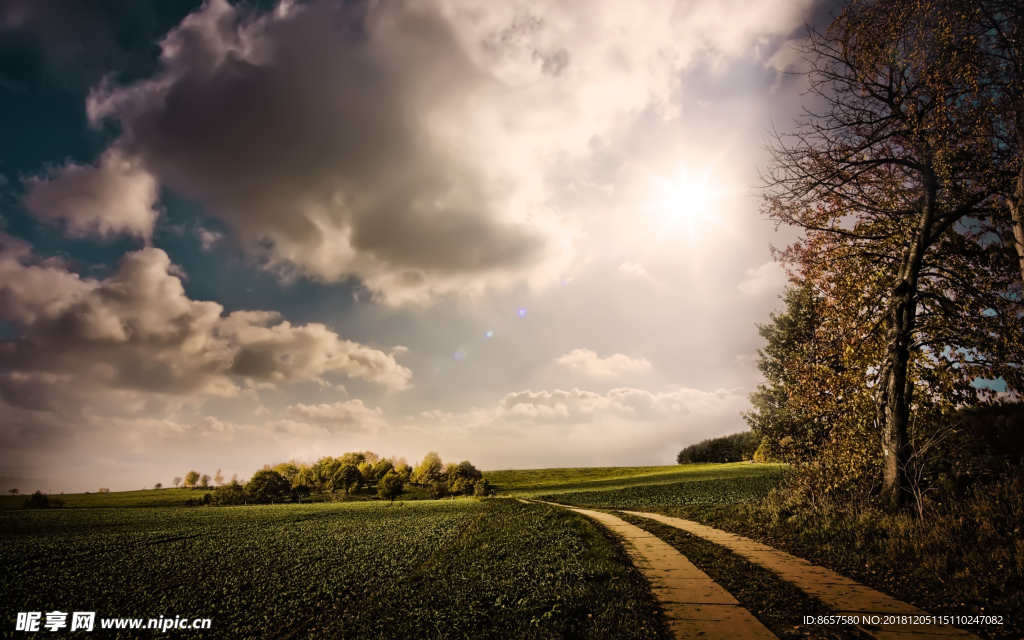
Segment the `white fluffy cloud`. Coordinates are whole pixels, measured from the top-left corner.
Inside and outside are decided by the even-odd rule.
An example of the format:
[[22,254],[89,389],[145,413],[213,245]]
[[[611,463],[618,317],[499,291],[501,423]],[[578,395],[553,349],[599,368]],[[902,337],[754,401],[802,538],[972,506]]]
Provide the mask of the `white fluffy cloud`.
[[382,411],[379,407],[372,409],[368,407],[359,399],[337,402],[330,404],[308,405],[300,403],[287,407],[284,413],[300,420],[311,422],[331,428],[335,431],[346,431],[364,429],[379,428],[387,424]]
[[641,421],[656,421],[677,416],[696,414],[702,415],[731,410],[741,404],[744,397],[742,389],[720,390],[709,392],[693,389],[683,389],[667,392],[654,392],[633,388],[618,388],[602,394],[574,388],[570,390],[538,391],[522,391],[507,395],[499,404],[495,417],[512,420],[525,419],[536,422],[559,422],[582,423],[599,422],[605,419],[625,419]]
[[395,390],[406,387],[412,373],[384,352],[342,339],[325,325],[314,323],[298,326],[282,320],[276,312],[238,310],[225,316],[219,303],[189,300],[167,254],[153,247],[125,255],[116,271],[102,280],[86,279],[57,265],[33,263],[32,254],[24,244],[9,241],[0,254],[0,318],[16,326],[20,336],[0,343],[0,366],[21,376],[24,385],[28,376],[56,375],[72,378],[76,387],[122,389],[156,393],[232,396],[239,392],[239,383],[274,385],[320,379],[327,374],[342,374],[375,382]]
[[64,222],[72,235],[95,235],[106,237],[122,233],[143,237],[151,236],[157,216],[156,205],[158,194],[158,185],[154,177],[143,169],[137,159],[126,156],[115,148],[104,153],[95,167],[69,163],[47,178],[32,178],[27,181],[26,206],[41,219]]
[[651,370],[651,363],[644,358],[631,358],[623,354],[614,354],[603,358],[592,350],[578,348],[556,359],[556,363],[564,366],[571,370],[588,376],[604,378],[615,378],[630,374],[643,373]]
[[640,264],[626,261],[620,264],[617,269],[618,272],[623,275],[629,277],[652,281],[654,280],[653,276]]
[[787,276],[781,265],[773,260],[758,267],[746,270],[746,278],[736,286],[741,295],[748,297],[761,297],[780,294],[787,283]]

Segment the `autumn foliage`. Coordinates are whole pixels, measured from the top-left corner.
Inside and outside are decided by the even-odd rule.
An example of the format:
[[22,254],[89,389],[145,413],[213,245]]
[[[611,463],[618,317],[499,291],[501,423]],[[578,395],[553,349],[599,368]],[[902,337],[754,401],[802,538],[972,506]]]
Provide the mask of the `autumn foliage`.
[[[1012,196],[1021,184],[1021,101],[1006,92],[1019,85],[1020,38],[997,41],[992,25],[1019,29],[1022,9],[1013,3],[901,0],[884,3],[853,0],[825,33],[811,32],[804,46],[812,103],[791,134],[775,134],[769,145],[773,157],[765,175],[764,211],[772,220],[801,229],[803,239],[775,253],[792,280],[783,311],[760,329],[769,344],[760,356],[767,383],[752,396],[754,407],[747,421],[802,472],[802,488],[813,500],[837,493],[879,496],[891,509],[923,502],[922,469],[928,455],[962,425],[957,416],[965,407],[1002,402],[1024,390],[1024,346],[1020,225]],[[1004,382],[1007,394],[1000,397],[984,380]]]

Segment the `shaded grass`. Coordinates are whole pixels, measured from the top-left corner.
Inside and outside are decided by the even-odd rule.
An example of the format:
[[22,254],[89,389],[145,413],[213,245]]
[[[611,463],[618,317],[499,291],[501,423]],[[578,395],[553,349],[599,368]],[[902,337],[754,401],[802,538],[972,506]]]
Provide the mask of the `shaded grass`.
[[[95,493],[57,494],[51,496],[65,500],[65,508],[102,507],[183,507],[189,498],[202,498],[204,493],[213,491],[213,489],[197,490],[169,488],[169,489]],[[0,498],[0,510],[22,509],[24,501],[30,496],[24,495],[14,496],[6,495]]]
[[696,504],[728,504],[751,501],[767,496],[772,489],[778,486],[781,480],[780,476],[770,471],[761,475],[733,475],[712,479],[696,478],[674,483],[637,485],[605,490],[573,491],[540,496],[541,499],[562,503],[599,508],[618,508],[635,510]]
[[509,500],[487,500],[487,513],[473,522],[455,544],[435,555],[430,561],[356,609],[349,611],[335,630],[335,637],[350,639],[405,638],[453,639],[520,638],[526,639],[587,638],[615,640],[671,638],[646,581],[631,564],[620,546],[584,517],[564,509]]
[[827,615],[833,613],[822,603],[765,568],[753,564],[721,546],[670,526],[645,518],[617,512],[618,517],[655,535],[675,548],[712,579],[733,595],[748,610],[780,639],[845,640],[870,640],[871,637],[852,626],[804,625],[803,615]]
[[890,515],[869,506],[826,504],[815,507],[789,504],[780,493],[758,502],[734,505],[698,505],[651,509],[660,513],[689,519],[741,534],[827,567],[937,615],[1002,615],[1004,626],[965,626],[969,631],[988,638],[1024,638],[1024,480],[1017,476],[979,488],[964,499],[934,507],[923,522],[906,515]]

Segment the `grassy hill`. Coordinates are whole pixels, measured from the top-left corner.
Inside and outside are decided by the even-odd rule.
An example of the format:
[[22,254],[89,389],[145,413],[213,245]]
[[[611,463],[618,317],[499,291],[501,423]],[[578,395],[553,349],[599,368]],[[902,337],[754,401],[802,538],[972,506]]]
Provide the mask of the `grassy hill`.
[[485,472],[485,476],[495,485],[499,495],[508,495],[518,497],[529,497],[574,492],[611,491],[646,485],[664,485],[693,481],[734,480],[738,478],[757,478],[778,476],[786,469],[786,465],[775,465],[740,463],[720,464],[707,463],[703,464],[640,467],[606,467],[515,470]]

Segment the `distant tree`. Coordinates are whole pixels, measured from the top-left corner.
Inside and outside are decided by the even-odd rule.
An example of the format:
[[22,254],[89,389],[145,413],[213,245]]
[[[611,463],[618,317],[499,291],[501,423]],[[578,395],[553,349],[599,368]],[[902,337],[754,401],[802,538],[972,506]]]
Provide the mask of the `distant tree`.
[[178,488],[182,481],[182,477],[174,477],[172,482],[175,488]]
[[381,460],[381,456],[371,451],[358,452],[363,456],[363,461],[371,465],[376,465],[377,462]]
[[738,462],[752,458],[759,444],[760,437],[750,431],[708,439],[682,449],[677,457],[678,464],[693,463],[725,463]]
[[367,462],[363,462],[357,466],[363,479],[363,483],[368,486],[376,482],[377,477],[374,471],[374,465]]
[[403,492],[404,484],[400,476],[393,470],[388,470],[380,479],[377,484],[377,488],[378,496],[382,499],[389,500],[393,500]]
[[253,502],[262,503],[271,503],[283,501],[290,493],[290,485],[281,474],[273,470],[261,469],[255,473],[245,487],[245,492]]
[[366,455],[362,452],[347,452],[338,457],[337,460],[340,464],[351,464],[358,467],[359,464],[366,462]]
[[381,479],[390,471],[394,469],[394,464],[392,460],[382,458],[373,464],[373,474],[376,479]]
[[293,486],[300,471],[299,467],[294,462],[288,461],[290,462],[281,463],[273,467],[273,470],[279,473]]
[[97,492],[100,493],[109,493],[110,491],[110,489],[105,487],[100,487]]
[[422,461],[411,474],[411,482],[417,485],[424,486],[441,481],[443,465],[439,454],[435,452],[429,452]]
[[313,466],[304,464],[299,466],[298,472],[293,480],[293,486],[301,485],[309,487],[312,492],[321,492],[322,490],[317,483],[317,474],[314,473]]
[[407,464],[403,462],[401,462],[395,466],[395,472],[402,478],[403,482],[410,482],[412,472],[412,468]]
[[195,488],[200,478],[199,472],[194,470],[190,470],[186,475],[184,479],[184,486],[188,488]]
[[216,473],[214,475],[213,480],[218,486],[222,486],[224,484],[224,480],[221,469],[217,469]]
[[341,490],[348,494],[355,494],[364,483],[364,478],[362,472],[354,465],[350,463],[346,463],[338,466],[330,481],[331,490]]
[[17,495],[21,492],[18,491],[20,490],[16,488],[13,488],[8,490],[8,492],[12,495]]
[[305,483],[312,487],[318,492],[333,491],[339,487],[335,486],[334,478],[343,464],[339,458],[327,456],[318,460],[311,466],[309,474],[309,482]]
[[482,472],[468,461],[464,461],[449,466],[445,475],[448,481],[451,482],[458,478],[462,478],[471,481],[479,480],[483,477]]
[[154,486],[154,489],[157,490],[163,489],[161,488],[163,487],[162,483],[157,482]]
[[199,481],[201,488],[205,489],[209,487],[209,483],[211,479],[208,474],[202,474]]

